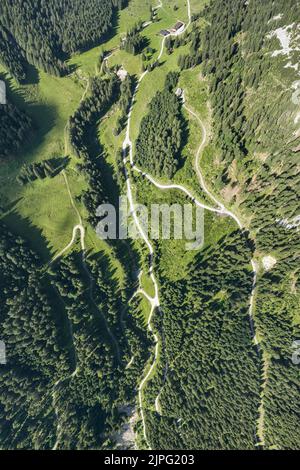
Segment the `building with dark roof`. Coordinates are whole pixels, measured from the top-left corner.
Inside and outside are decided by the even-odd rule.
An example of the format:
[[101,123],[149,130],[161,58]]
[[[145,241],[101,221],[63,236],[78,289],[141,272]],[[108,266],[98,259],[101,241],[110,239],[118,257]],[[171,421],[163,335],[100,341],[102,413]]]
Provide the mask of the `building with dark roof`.
[[174,27],[174,28],[177,32],[183,25],[184,27],[184,23],[180,21],[178,21]]
[[161,30],[160,33],[162,36],[168,36],[170,33],[170,31],[166,30]]

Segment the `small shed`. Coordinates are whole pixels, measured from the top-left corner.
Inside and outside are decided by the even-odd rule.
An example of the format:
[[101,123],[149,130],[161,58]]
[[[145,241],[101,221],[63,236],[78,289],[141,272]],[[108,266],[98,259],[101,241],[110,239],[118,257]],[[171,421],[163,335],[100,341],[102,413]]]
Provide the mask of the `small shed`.
[[175,91],[175,95],[178,97],[181,97],[183,93],[183,92],[182,88],[177,88],[176,93]]
[[6,104],[6,86],[4,81],[0,80],[0,104]]
[[181,29],[184,25],[184,23],[180,21],[178,21],[174,27],[175,30],[177,31]]
[[122,67],[117,71],[116,75],[117,73],[118,78],[122,81],[124,81],[126,77],[128,74],[128,72]]
[[182,31],[183,31],[185,24],[183,22],[179,21],[175,24],[175,25],[171,30],[171,31],[173,34],[180,33]]

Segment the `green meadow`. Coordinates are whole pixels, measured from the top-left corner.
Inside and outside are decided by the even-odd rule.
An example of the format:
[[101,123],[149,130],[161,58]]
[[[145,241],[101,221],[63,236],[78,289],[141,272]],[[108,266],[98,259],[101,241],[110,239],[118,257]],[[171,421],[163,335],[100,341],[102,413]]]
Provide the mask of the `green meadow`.
[[[41,71],[32,74],[29,84],[20,86],[0,68],[1,75],[5,77],[9,86],[8,92],[11,100],[33,118],[36,128],[18,155],[12,156],[0,169],[0,194],[3,219],[13,231],[20,233],[29,240],[39,251],[46,262],[70,242],[74,225],[78,224],[78,217],[72,206],[64,179],[61,174],[52,179],[38,180],[23,187],[16,183],[16,178],[22,165],[68,154],[65,139],[65,127],[68,120],[79,105],[86,88],[86,79],[99,73],[97,62],[102,51],[113,52],[109,60],[109,66],[121,65],[138,79],[142,72],[142,59],[119,49],[120,39],[137,21],[149,22],[150,16],[150,6],[157,6],[156,2],[135,0],[131,0],[127,8],[121,11],[111,34],[104,43],[86,52],[75,55],[69,61],[76,70],[69,77],[61,78],[52,77]],[[142,117],[146,114],[148,105],[157,91],[163,88],[166,75],[169,71],[178,69],[177,63],[179,55],[188,52],[188,46],[176,49],[170,56],[164,51],[160,61],[160,66],[146,75],[139,88],[132,115],[131,130],[131,137],[134,142],[137,138]],[[66,172],[71,192],[86,228],[86,243],[91,254],[102,251],[110,257],[115,268],[116,276],[122,279],[122,267],[115,258],[108,244],[98,239],[94,231],[86,222],[87,212],[76,198],[87,186],[86,181],[77,169],[78,159],[73,155],[69,155],[70,159]],[[158,9],[156,21],[144,28],[143,33],[149,46],[155,51],[151,60],[155,60],[161,50],[162,38],[159,34],[160,29],[169,28],[179,20],[187,22],[187,5],[185,0],[178,1],[164,0],[162,8]],[[183,163],[174,180],[184,184],[198,196],[203,198],[194,169],[194,159],[202,135],[197,122],[184,112],[189,128],[188,138],[182,153]],[[206,105],[206,84],[201,78],[201,68],[197,67],[191,71],[185,71],[181,74],[180,85],[185,91],[187,100],[209,127],[209,117]],[[119,108],[115,105],[98,125],[98,137],[105,151],[107,164],[115,166],[115,154],[121,148],[125,132],[116,137],[112,133],[119,115]],[[176,240],[163,244],[161,256],[162,264],[171,277],[174,263],[179,266],[176,276],[183,276],[193,254],[186,254],[183,243]],[[153,189],[145,191],[138,181],[136,193],[139,201],[139,193],[150,194],[148,203],[157,202],[157,191]],[[145,271],[142,277],[142,286],[150,295],[154,295],[152,282]],[[191,13],[198,12],[205,2],[191,1]],[[141,242],[137,240],[134,244],[145,261],[147,254]],[[158,199],[169,200],[168,193],[163,193]],[[182,197],[177,191],[174,200]]]

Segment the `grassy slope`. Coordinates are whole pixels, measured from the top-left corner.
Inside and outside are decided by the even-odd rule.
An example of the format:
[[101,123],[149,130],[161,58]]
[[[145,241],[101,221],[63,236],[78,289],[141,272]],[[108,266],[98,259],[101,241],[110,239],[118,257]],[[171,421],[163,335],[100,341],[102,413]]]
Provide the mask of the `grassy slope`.
[[[36,181],[23,187],[19,186],[15,181],[22,165],[43,160],[55,156],[64,156],[64,128],[69,117],[77,107],[83,92],[81,86],[75,83],[72,78],[54,78],[40,71],[38,84],[19,86],[11,79],[9,93],[14,102],[32,116],[36,127],[35,131],[19,154],[1,167],[1,198],[7,206],[17,200],[13,205],[14,219],[16,225],[17,216],[28,221],[27,230],[23,221],[23,235],[30,237],[31,233],[30,225],[38,228],[49,244],[49,248],[52,253],[59,250],[70,241],[72,234],[72,227],[78,221],[71,206],[64,180],[60,174],[56,178]],[[72,182],[76,181],[74,193],[78,194],[85,185],[83,178],[75,172],[75,162],[73,158],[67,172]],[[40,248],[44,256],[49,256],[40,243]],[[12,217],[8,217],[8,224]]]
[[[76,78],[55,79],[40,72],[40,81],[38,85],[18,87],[12,82],[12,88],[16,101],[31,114],[39,125],[39,129],[33,140],[19,157],[1,170],[0,176],[3,184],[1,192],[7,196],[6,203],[11,202],[18,198],[23,198],[16,204],[16,211],[22,219],[27,218],[28,223],[21,222],[15,215],[8,219],[10,225],[31,238],[33,243],[48,257],[47,244],[52,253],[59,251],[70,241],[73,225],[78,222],[70,203],[63,179],[60,175],[52,180],[38,181],[25,188],[16,188],[14,180],[22,163],[38,161],[56,155],[64,155],[64,128],[68,118],[77,107],[84,90],[84,84]],[[93,76],[97,71],[96,65],[101,50],[111,50],[118,46],[120,36],[139,19],[148,21],[149,13],[150,1],[131,0],[128,8],[121,12],[115,36],[106,43],[85,53],[73,57],[70,62],[78,67],[77,74],[82,77]],[[178,56],[188,51],[188,47],[178,49],[169,57],[165,52],[161,60],[161,66],[146,76],[137,95],[132,120],[131,136],[133,141],[137,138],[142,117],[147,113],[147,107],[154,94],[163,87],[166,75],[168,71],[177,69]],[[160,266],[167,277],[175,282],[185,276],[189,264],[196,252],[185,251],[185,241],[170,240],[161,242],[159,247],[161,254]],[[173,1],[165,0],[163,9],[159,10],[160,21],[147,27],[144,32],[157,55],[160,49],[161,39],[157,34],[160,29],[170,27],[179,19],[187,21],[186,1],[182,0]],[[194,169],[194,156],[201,138],[201,132],[198,125],[186,114],[190,127],[189,139],[183,153],[185,164],[176,176],[176,180],[183,183],[201,195]],[[181,73],[180,85],[186,89],[187,103],[208,123],[208,113],[205,105],[206,95],[206,84],[198,80],[200,68]],[[117,109],[99,124],[99,137],[106,150],[108,163],[115,164],[115,152],[121,147],[124,136],[124,132],[117,138],[113,137],[112,133],[118,114]],[[159,192],[138,179],[137,186],[137,199],[148,204],[155,202],[185,202],[185,198],[178,192]],[[217,217],[207,212],[205,218],[205,243],[214,242],[231,228],[230,220]],[[134,57],[126,52],[117,50],[110,59],[109,65],[122,64],[132,74],[140,76],[142,63],[140,57]],[[85,186],[85,181],[76,171],[76,158],[72,157],[67,173],[71,189],[74,196],[80,193]],[[110,255],[110,250],[106,244],[99,241],[91,228],[87,227],[86,245],[94,252],[102,250]],[[143,288],[153,296],[153,286],[145,271],[142,277]],[[144,317],[145,327],[149,316],[149,302],[143,299],[141,305],[141,313]],[[192,12],[198,12],[207,0],[192,0]],[[122,277],[121,267],[113,258],[118,278]],[[139,241],[134,244],[141,252],[146,254],[145,249]],[[77,205],[84,219],[86,214],[83,208]],[[29,224],[37,227],[36,231],[30,229]],[[173,11],[174,2],[178,7],[178,11]],[[41,233],[47,242],[42,243]]]
[[[77,108],[86,86],[86,82],[78,78],[84,76],[82,69],[77,69],[76,74],[66,78],[58,78],[50,76],[40,71],[37,81],[33,76],[33,84],[22,86],[18,85],[6,75],[5,70],[0,68],[1,75],[9,82],[9,93],[10,99],[32,116],[36,127],[35,131],[21,151],[0,167],[0,200],[6,211],[3,219],[15,233],[19,233],[31,241],[33,247],[38,250],[45,262],[70,242],[74,225],[78,223],[78,218],[72,206],[63,177],[59,175],[52,179],[38,180],[23,187],[16,183],[15,179],[24,163],[37,162],[55,156],[65,156],[65,127],[69,118]],[[66,172],[73,197],[79,195],[86,187],[86,182],[83,176],[77,171],[76,166],[78,159],[70,154],[71,160]],[[111,249],[103,242],[98,239],[92,229],[86,223],[87,228],[86,241],[87,247],[94,252],[101,250],[111,256]],[[120,265],[113,257],[112,262],[116,270],[116,275],[120,280],[123,275]],[[80,203],[75,202],[84,220],[88,214]],[[78,66],[80,65],[80,56],[77,56]]]
[[[14,212],[4,219],[13,228],[32,239],[46,258],[62,249],[71,239],[73,227],[78,221],[70,202],[65,184],[61,174],[52,180],[37,181],[23,188],[13,183],[23,162],[33,162],[56,156],[64,156],[64,128],[69,117],[78,106],[86,84],[80,77],[93,76],[96,72],[96,65],[101,50],[110,50],[119,46],[119,38],[140,19],[146,22],[149,18],[150,4],[155,6],[157,2],[131,0],[128,7],[120,13],[116,34],[106,43],[87,52],[73,57],[70,62],[77,67],[76,73],[66,78],[56,78],[39,71],[39,84],[18,87],[11,79],[10,84],[14,101],[32,115],[38,126],[37,131],[19,156],[1,168],[2,197],[9,208],[15,200]],[[162,89],[168,71],[177,69],[178,55],[188,52],[188,46],[176,50],[169,56],[164,52],[161,61],[161,66],[145,77],[136,96],[136,103],[133,111],[131,132],[132,140],[137,138],[142,117],[147,113],[147,107],[157,90]],[[161,38],[158,34],[160,29],[170,27],[179,19],[187,22],[186,0],[176,1],[178,9],[174,11],[174,1],[168,0],[163,2],[163,8],[158,10],[158,21],[148,26],[143,33],[148,39],[150,46],[156,50],[155,56],[160,50]],[[194,158],[201,136],[198,124],[185,113],[189,123],[189,139],[182,153],[185,163],[176,176],[176,180],[185,184],[201,197],[197,178],[194,171]],[[187,103],[196,110],[207,125],[208,115],[206,107],[206,84],[198,79],[200,75],[200,67],[190,71],[183,71],[179,83],[186,90]],[[183,276],[194,253],[185,252],[184,242],[170,241],[162,243],[162,265],[170,277],[174,276],[174,262],[177,267],[175,278]],[[107,163],[114,164],[116,151],[121,147],[125,132],[116,138],[111,134],[118,115],[117,107],[99,126],[99,137],[107,152]],[[123,64],[130,73],[141,76],[141,58],[117,49],[109,60],[110,65]],[[85,180],[76,170],[77,160],[73,155],[67,173],[73,197],[79,194],[86,186]],[[215,239],[226,230],[230,222],[226,219],[219,224],[220,219],[206,213],[206,240],[210,240],[212,226]],[[106,244],[99,241],[92,230],[87,228],[87,245],[94,251],[101,249],[110,252]],[[157,192],[152,188],[145,192],[143,199],[148,199],[148,203],[157,202]],[[192,13],[200,10],[206,2],[191,1]],[[148,292],[152,294],[151,284],[144,274],[143,285]],[[165,192],[160,198],[166,203],[171,197]],[[182,196],[177,192],[172,199],[176,202]],[[86,215],[85,210],[77,204],[84,219]],[[143,251],[141,243],[137,241],[136,246]],[[139,190],[144,191],[143,185]]]
[[[170,56],[164,52],[161,61],[161,66],[145,76],[136,95],[136,102],[133,110],[131,128],[131,138],[134,142],[138,136],[141,120],[147,112],[147,106],[157,91],[163,88],[166,75],[170,70],[178,70],[177,62],[179,55],[188,52],[189,46],[176,49]],[[182,168],[176,175],[175,180],[184,184],[205,200],[194,170],[194,164],[195,154],[201,140],[201,131],[198,123],[185,112],[185,116],[189,123],[189,136],[187,144],[182,153],[185,163]],[[182,72],[179,85],[186,89],[187,104],[192,103],[192,109],[198,113],[208,126],[209,117],[206,102],[207,96],[206,83],[201,80],[200,66],[192,70]],[[162,243],[162,264],[168,275],[178,277],[184,276],[188,265],[193,257],[194,252],[187,253],[185,249],[185,242],[171,240]],[[164,2],[164,8],[159,10],[160,21],[145,28],[143,33],[149,40],[150,46],[159,51],[161,43],[161,37],[157,35],[160,29],[169,27],[178,19],[187,20],[186,1],[176,2],[179,9],[175,12],[173,8],[174,2]],[[117,109],[111,116],[100,124],[99,131],[102,143],[106,149],[108,161],[113,164],[116,151],[121,148],[124,137],[124,132],[116,138],[112,134],[118,114]],[[136,73],[139,77],[141,73],[141,62],[139,57],[135,57],[123,51],[116,51],[109,60],[109,65],[123,64],[130,73]],[[228,226],[233,226],[227,218],[222,220],[206,213],[206,240],[211,240],[212,231],[216,239],[228,230]],[[154,188],[146,188],[142,183],[137,185],[138,189],[138,195],[137,200],[148,204],[160,202],[169,202],[171,196],[162,192],[158,195]],[[192,12],[197,12],[205,2],[192,1]],[[113,40],[105,46],[105,50],[109,50],[118,44]],[[174,192],[173,203],[181,198],[180,192]],[[136,13],[135,18],[147,19],[148,8],[145,9],[143,18]],[[148,282],[144,282],[143,287],[151,294],[151,288]],[[121,17],[119,32],[124,32],[128,28],[122,29],[123,22]],[[132,10],[138,6],[134,0],[131,4]],[[174,274],[174,263],[176,267],[176,274]],[[126,16],[128,20],[128,11]]]
[[[121,12],[115,36],[106,43],[85,53],[73,57],[70,62],[77,67],[76,75],[66,78],[55,78],[39,72],[39,84],[18,87],[13,81],[10,82],[14,100],[32,116],[38,125],[38,130],[19,156],[1,169],[2,186],[1,191],[5,196],[7,206],[18,199],[13,213],[5,219],[13,229],[19,230],[34,241],[46,257],[60,250],[70,241],[73,227],[78,221],[70,202],[62,175],[50,180],[37,181],[23,188],[16,186],[14,179],[23,163],[39,161],[54,156],[64,155],[64,128],[69,117],[77,107],[84,91],[85,82],[77,78],[95,75],[97,61],[101,50],[110,50],[118,46],[120,36],[139,19],[146,21],[149,19],[150,1],[132,0],[127,8]],[[146,76],[138,91],[132,118],[131,136],[133,140],[137,138],[142,117],[146,114],[148,104],[158,89],[162,89],[168,71],[178,69],[177,64],[178,56],[188,51],[188,46],[179,49],[169,56],[164,52],[161,62],[161,66]],[[171,240],[161,243],[161,263],[166,274],[174,279],[184,276],[189,262],[193,257],[193,252],[186,253],[184,242]],[[176,176],[176,180],[185,184],[201,195],[198,182],[194,170],[194,158],[201,136],[198,124],[186,112],[186,117],[189,121],[189,139],[182,153],[186,162]],[[148,26],[143,33],[149,40],[149,45],[159,53],[162,38],[157,34],[160,29],[170,27],[179,19],[187,21],[186,1],[177,1],[178,10],[174,11],[174,1],[164,1],[164,7],[158,11],[159,21]],[[209,119],[205,103],[206,99],[206,83],[199,81],[200,67],[190,71],[183,71],[179,84],[185,89],[187,101],[206,123]],[[99,137],[106,150],[108,163],[114,164],[116,151],[121,147],[125,132],[116,138],[111,133],[118,115],[117,108],[99,126]],[[141,58],[117,49],[109,61],[110,65],[123,64],[129,72],[141,76]],[[162,193],[157,198],[157,191],[150,187],[146,189],[139,182],[138,190],[143,195],[142,199],[149,204],[153,202],[185,201],[178,192]],[[226,231],[230,222],[225,219],[220,223],[220,218],[206,214],[205,240],[210,240],[212,232],[216,238]],[[85,181],[76,170],[77,160],[73,155],[67,173],[73,197],[77,195],[85,188]],[[87,246],[96,252],[100,248],[110,253],[108,246],[99,241],[89,227],[87,233]],[[143,285],[149,294],[153,294],[152,286],[145,273],[142,279]],[[198,11],[205,3],[192,0],[192,12]],[[85,210],[78,204],[81,215],[85,218]],[[141,244],[138,240],[135,245],[142,251]],[[176,275],[173,271],[176,264]],[[41,233],[45,241],[40,237]]]

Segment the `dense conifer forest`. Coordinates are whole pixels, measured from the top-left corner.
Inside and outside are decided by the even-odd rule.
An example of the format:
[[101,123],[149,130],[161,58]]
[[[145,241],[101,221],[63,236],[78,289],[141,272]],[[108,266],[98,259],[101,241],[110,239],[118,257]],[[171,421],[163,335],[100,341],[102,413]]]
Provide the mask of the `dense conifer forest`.
[[101,162],[103,159],[103,149],[91,139],[91,130],[95,129],[97,122],[120,97],[120,81],[113,75],[108,78],[104,79],[98,77],[93,80],[91,86],[91,96],[84,100],[69,121],[68,125],[70,145],[74,153],[80,157],[82,161],[79,165],[80,171],[86,176],[89,185],[89,189],[81,195],[82,200],[88,211],[89,215],[89,221],[95,228],[98,222],[96,212],[99,205],[108,201],[109,197],[110,191],[106,193],[105,189],[104,178],[101,172]]
[[[230,2],[214,1],[207,17],[213,21],[212,26],[206,29],[202,43],[203,55],[206,59],[204,70],[211,78],[210,88],[215,120],[215,135],[222,153],[220,166],[223,170],[219,177],[219,187],[230,186],[234,187],[239,183],[238,179],[243,178],[245,197],[241,202],[246,208],[255,210],[255,225],[265,224],[278,218],[292,218],[297,215],[299,187],[299,173],[295,159],[297,155],[296,150],[299,140],[292,124],[284,125],[284,107],[282,100],[278,102],[273,90],[267,91],[267,105],[260,101],[265,90],[265,82],[269,77],[272,60],[266,33],[272,29],[272,19],[279,14],[284,15],[280,23],[286,23],[290,20],[291,2],[252,2],[247,5],[242,1]],[[292,103],[287,94],[284,98],[284,104],[290,108]],[[272,193],[267,190],[270,180],[274,186]],[[268,99],[274,99],[276,104],[268,107]],[[265,155],[264,159],[258,160],[258,154]],[[242,44],[239,40],[242,34],[244,38]],[[226,3],[225,10],[219,8]],[[251,92],[252,98],[251,103],[248,97]],[[237,172],[232,170],[237,164]]]
[[0,423],[1,447],[8,448],[33,448],[36,443],[43,448],[49,448],[55,435],[55,415],[52,405],[51,388],[55,382],[72,370],[72,352],[68,346],[70,339],[66,331],[65,324],[66,320],[65,315],[54,306],[55,293],[45,287],[41,274],[41,263],[37,256],[20,237],[16,237],[1,224],[0,241],[1,252],[0,256],[1,270],[0,278],[1,290],[1,319],[0,323],[1,337],[6,345],[6,353],[11,358],[8,366],[0,369],[1,404]]
[[127,32],[126,36],[121,40],[120,48],[134,55],[138,54],[144,49],[145,45],[145,39],[142,35],[141,32],[143,28],[142,27],[142,22],[141,22],[137,24],[131,29],[131,30]]
[[238,231],[220,239],[215,245],[209,246],[197,256],[190,268],[186,279],[173,283],[162,277],[160,281],[162,287],[163,303],[163,321],[158,321],[158,326],[165,339],[165,360],[168,365],[166,381],[158,378],[149,385],[148,397],[156,396],[158,389],[163,386],[160,397],[161,409],[161,417],[149,411],[147,416],[151,441],[154,449],[232,449],[236,448],[253,449],[256,444],[256,422],[258,415],[260,384],[260,361],[257,349],[253,346],[249,317],[249,294],[252,288],[252,274],[249,264],[252,252],[251,242],[246,233],[242,234]]
[[[128,299],[126,291],[121,292],[109,275],[109,268],[104,260],[89,259],[83,264],[80,253],[75,253],[52,265],[46,273],[39,258],[22,238],[14,236],[2,223],[0,235],[1,299],[0,335],[5,342],[9,365],[0,368],[0,430],[1,448],[34,448],[51,449],[58,440],[58,448],[69,449],[108,448],[114,444],[114,437],[124,420],[123,406],[133,401],[137,381],[143,369],[147,354],[147,342],[139,317],[139,301],[132,302],[127,306]],[[126,365],[133,355],[135,359],[133,366],[127,372]]]
[[14,77],[21,82],[26,76],[26,62],[40,68],[53,75],[61,76],[68,73],[69,69],[64,62],[67,57],[76,52],[97,45],[111,29],[117,9],[123,7],[126,2],[122,0],[94,0],[87,2],[80,0],[54,0],[50,2],[46,0],[18,0],[13,3],[9,0],[2,0],[0,7],[0,60],[9,70]]
[[[250,2],[215,0],[207,10],[207,18],[210,22],[203,35],[201,46],[204,63],[204,70],[210,81],[210,95],[213,106],[214,132],[219,149],[218,175],[213,183],[222,190],[230,189],[234,195],[231,202],[238,204],[245,215],[251,215],[251,227],[254,231],[257,254],[274,254],[277,264],[272,270],[258,276],[256,313],[257,327],[262,337],[262,347],[264,351],[264,369],[268,371],[263,402],[265,406],[265,443],[268,447],[296,449],[299,445],[299,432],[295,424],[299,413],[299,405],[295,398],[299,390],[299,370],[291,363],[292,344],[299,336],[299,298],[298,287],[300,242],[296,219],[299,214],[300,175],[297,160],[299,153],[299,136],[295,129],[294,114],[296,110],[292,95],[297,73],[288,68],[288,59],[280,55],[277,60],[271,52],[279,48],[276,42],[270,42],[269,36],[274,29],[291,24],[299,17],[299,2],[285,1],[265,1],[254,0]],[[283,80],[290,86],[290,91],[284,90]]]
[[14,105],[8,102],[6,105],[0,105],[0,160],[6,159],[8,155],[10,155],[19,150],[31,131],[32,131],[33,123],[30,117]]
[[[159,26],[186,9],[187,3],[143,9],[139,2],[117,23],[127,0],[2,0],[0,4],[0,66],[10,73],[12,101],[0,107],[0,180],[6,185],[1,198],[0,245],[0,346],[5,345],[6,362],[0,363],[0,449],[116,449],[131,414],[135,413],[131,444],[155,450],[200,449],[211,450],[298,449],[300,444],[299,365],[292,362],[293,346],[300,337],[299,261],[300,257],[299,220],[300,170],[299,104],[295,103],[295,93],[299,91],[299,51],[296,47],[300,7],[299,0],[209,0],[201,14],[194,13],[184,34],[167,36],[163,54],[157,59],[162,38]],[[152,251],[142,240],[97,240],[97,207],[104,202],[117,205],[124,186],[135,202],[156,203],[193,199],[174,190],[159,191],[131,165],[128,156],[132,139],[133,162],[149,175],[201,190],[195,171],[195,155],[204,135],[196,122],[183,117],[183,97],[199,116],[208,136],[198,162],[202,177],[212,195],[229,210],[205,211],[205,246],[195,253],[181,252],[181,240],[151,240]],[[288,27],[294,51],[283,55],[276,33]],[[36,152],[22,152],[28,139],[36,132]],[[52,96],[67,91],[68,110]],[[40,130],[27,111],[44,119]],[[43,216],[40,220],[31,208],[32,201]],[[31,83],[33,65],[37,70],[37,83]],[[11,103],[23,101],[25,113]],[[275,261],[269,269],[264,263],[265,257]],[[89,50],[107,40],[108,47]],[[215,206],[206,193],[203,203]],[[175,91],[185,83],[184,95]]]
[[38,179],[52,178],[58,174],[67,166],[68,162],[68,158],[53,158],[51,159],[45,160],[39,163],[35,163],[28,165],[23,165],[17,178],[18,184],[24,185],[30,182],[34,181]]
[[179,76],[175,74],[168,77],[163,92],[158,92],[151,102],[149,108],[149,112],[147,116],[143,118],[141,125],[140,133],[136,145],[136,158],[137,162],[140,166],[154,175],[168,178],[172,178],[177,171],[180,161],[180,151],[183,141],[184,121],[181,112],[181,104],[180,99],[175,95],[174,90]]

